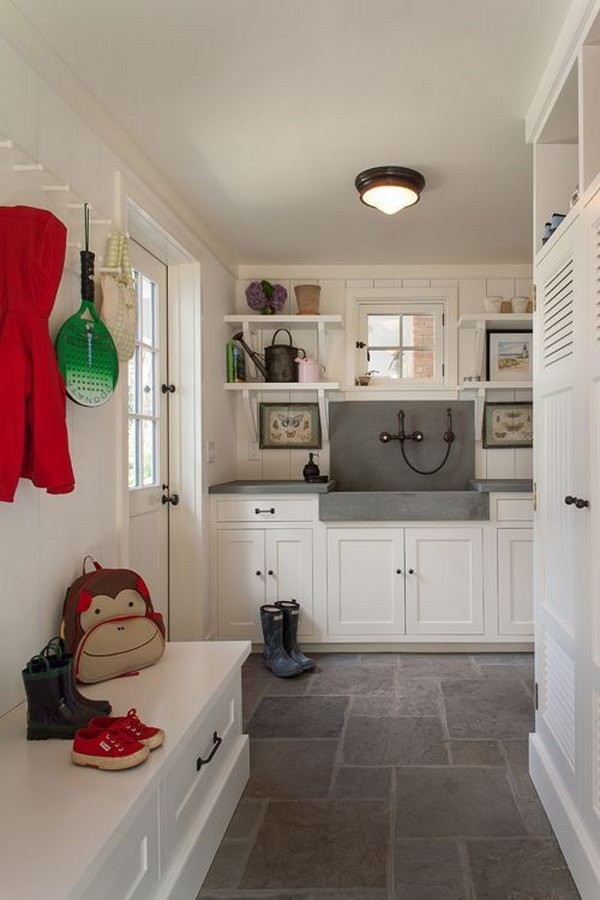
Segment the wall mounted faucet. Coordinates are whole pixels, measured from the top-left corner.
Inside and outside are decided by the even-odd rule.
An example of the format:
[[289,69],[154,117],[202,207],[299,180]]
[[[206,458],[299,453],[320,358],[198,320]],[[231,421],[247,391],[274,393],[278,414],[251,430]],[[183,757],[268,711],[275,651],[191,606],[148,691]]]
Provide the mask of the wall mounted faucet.
[[406,434],[405,425],[405,412],[401,408],[398,413],[398,433],[394,435],[387,431],[384,431],[379,434],[379,441],[385,444],[397,440],[399,443],[404,460],[411,470],[420,475],[431,475],[437,473],[446,463],[449,457],[452,445],[456,439],[452,426],[452,411],[448,407],[447,414],[446,430],[443,435],[443,440],[447,445],[445,455],[441,463],[436,467],[427,471],[417,468],[407,457],[404,445],[406,441],[411,441],[418,444],[424,440],[424,435],[422,431],[416,430]]

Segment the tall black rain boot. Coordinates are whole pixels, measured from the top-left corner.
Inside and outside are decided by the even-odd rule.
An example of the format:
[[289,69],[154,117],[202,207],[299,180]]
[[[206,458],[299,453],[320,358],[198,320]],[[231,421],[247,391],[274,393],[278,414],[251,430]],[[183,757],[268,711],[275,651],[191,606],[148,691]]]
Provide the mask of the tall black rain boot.
[[80,706],[91,709],[91,716],[101,716],[110,715],[112,707],[108,700],[94,700],[87,697],[78,690],[75,678],[75,674],[72,663],[74,656],[66,653],[64,640],[58,636],[51,639],[43,649],[40,655],[47,659],[51,667],[56,668],[60,668],[66,663],[71,662],[70,670],[71,676],[70,692],[75,700]]
[[289,601],[277,601],[276,604],[282,611],[284,616],[283,623],[283,641],[284,647],[289,657],[301,667],[303,671],[308,671],[314,669],[316,664],[315,661],[306,656],[300,649],[297,642],[298,624],[300,605],[296,600]]
[[302,673],[301,665],[291,659],[285,650],[283,643],[283,621],[284,615],[277,605],[264,605],[259,608],[264,639],[264,647],[263,658],[265,666],[278,677],[293,677]]
[[78,729],[86,727],[95,713],[88,707],[79,706],[69,690],[72,677],[70,662],[61,667],[52,667],[46,658],[37,655],[29,661],[22,673],[27,699],[27,740],[42,740],[50,738],[72,739]]

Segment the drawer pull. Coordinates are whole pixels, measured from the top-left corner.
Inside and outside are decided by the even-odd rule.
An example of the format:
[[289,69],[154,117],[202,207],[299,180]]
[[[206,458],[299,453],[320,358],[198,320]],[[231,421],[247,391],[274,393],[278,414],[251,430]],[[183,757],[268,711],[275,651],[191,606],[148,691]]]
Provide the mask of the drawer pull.
[[266,509],[255,508],[255,514],[260,514],[264,513],[275,514],[275,508],[271,507],[272,508]]
[[201,771],[200,770],[204,764],[205,765],[211,762],[219,748],[222,743],[223,738],[219,736],[215,730],[213,737],[213,746],[208,756],[204,760],[202,757],[198,757],[196,764],[197,771]]

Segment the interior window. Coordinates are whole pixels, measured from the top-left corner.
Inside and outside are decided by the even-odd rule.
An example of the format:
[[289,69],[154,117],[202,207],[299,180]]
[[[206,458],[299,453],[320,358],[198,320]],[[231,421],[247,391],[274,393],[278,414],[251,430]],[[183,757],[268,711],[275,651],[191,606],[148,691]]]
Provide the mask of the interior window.
[[128,422],[129,428],[128,479],[130,488],[147,487],[157,484],[158,472],[158,364],[157,287],[155,283],[135,269],[133,273],[137,296],[137,331],[134,357],[129,361],[128,376]]
[[441,382],[443,374],[443,304],[402,304],[395,302],[383,305],[359,304],[358,375],[370,375],[372,381],[379,382],[418,381]]

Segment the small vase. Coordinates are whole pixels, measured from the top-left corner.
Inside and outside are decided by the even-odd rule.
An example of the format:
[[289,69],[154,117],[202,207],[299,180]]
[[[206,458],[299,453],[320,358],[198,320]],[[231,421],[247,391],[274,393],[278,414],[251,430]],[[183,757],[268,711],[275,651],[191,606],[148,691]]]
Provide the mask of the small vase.
[[302,284],[294,287],[299,315],[315,315],[319,314],[319,309],[321,286],[312,284]]

